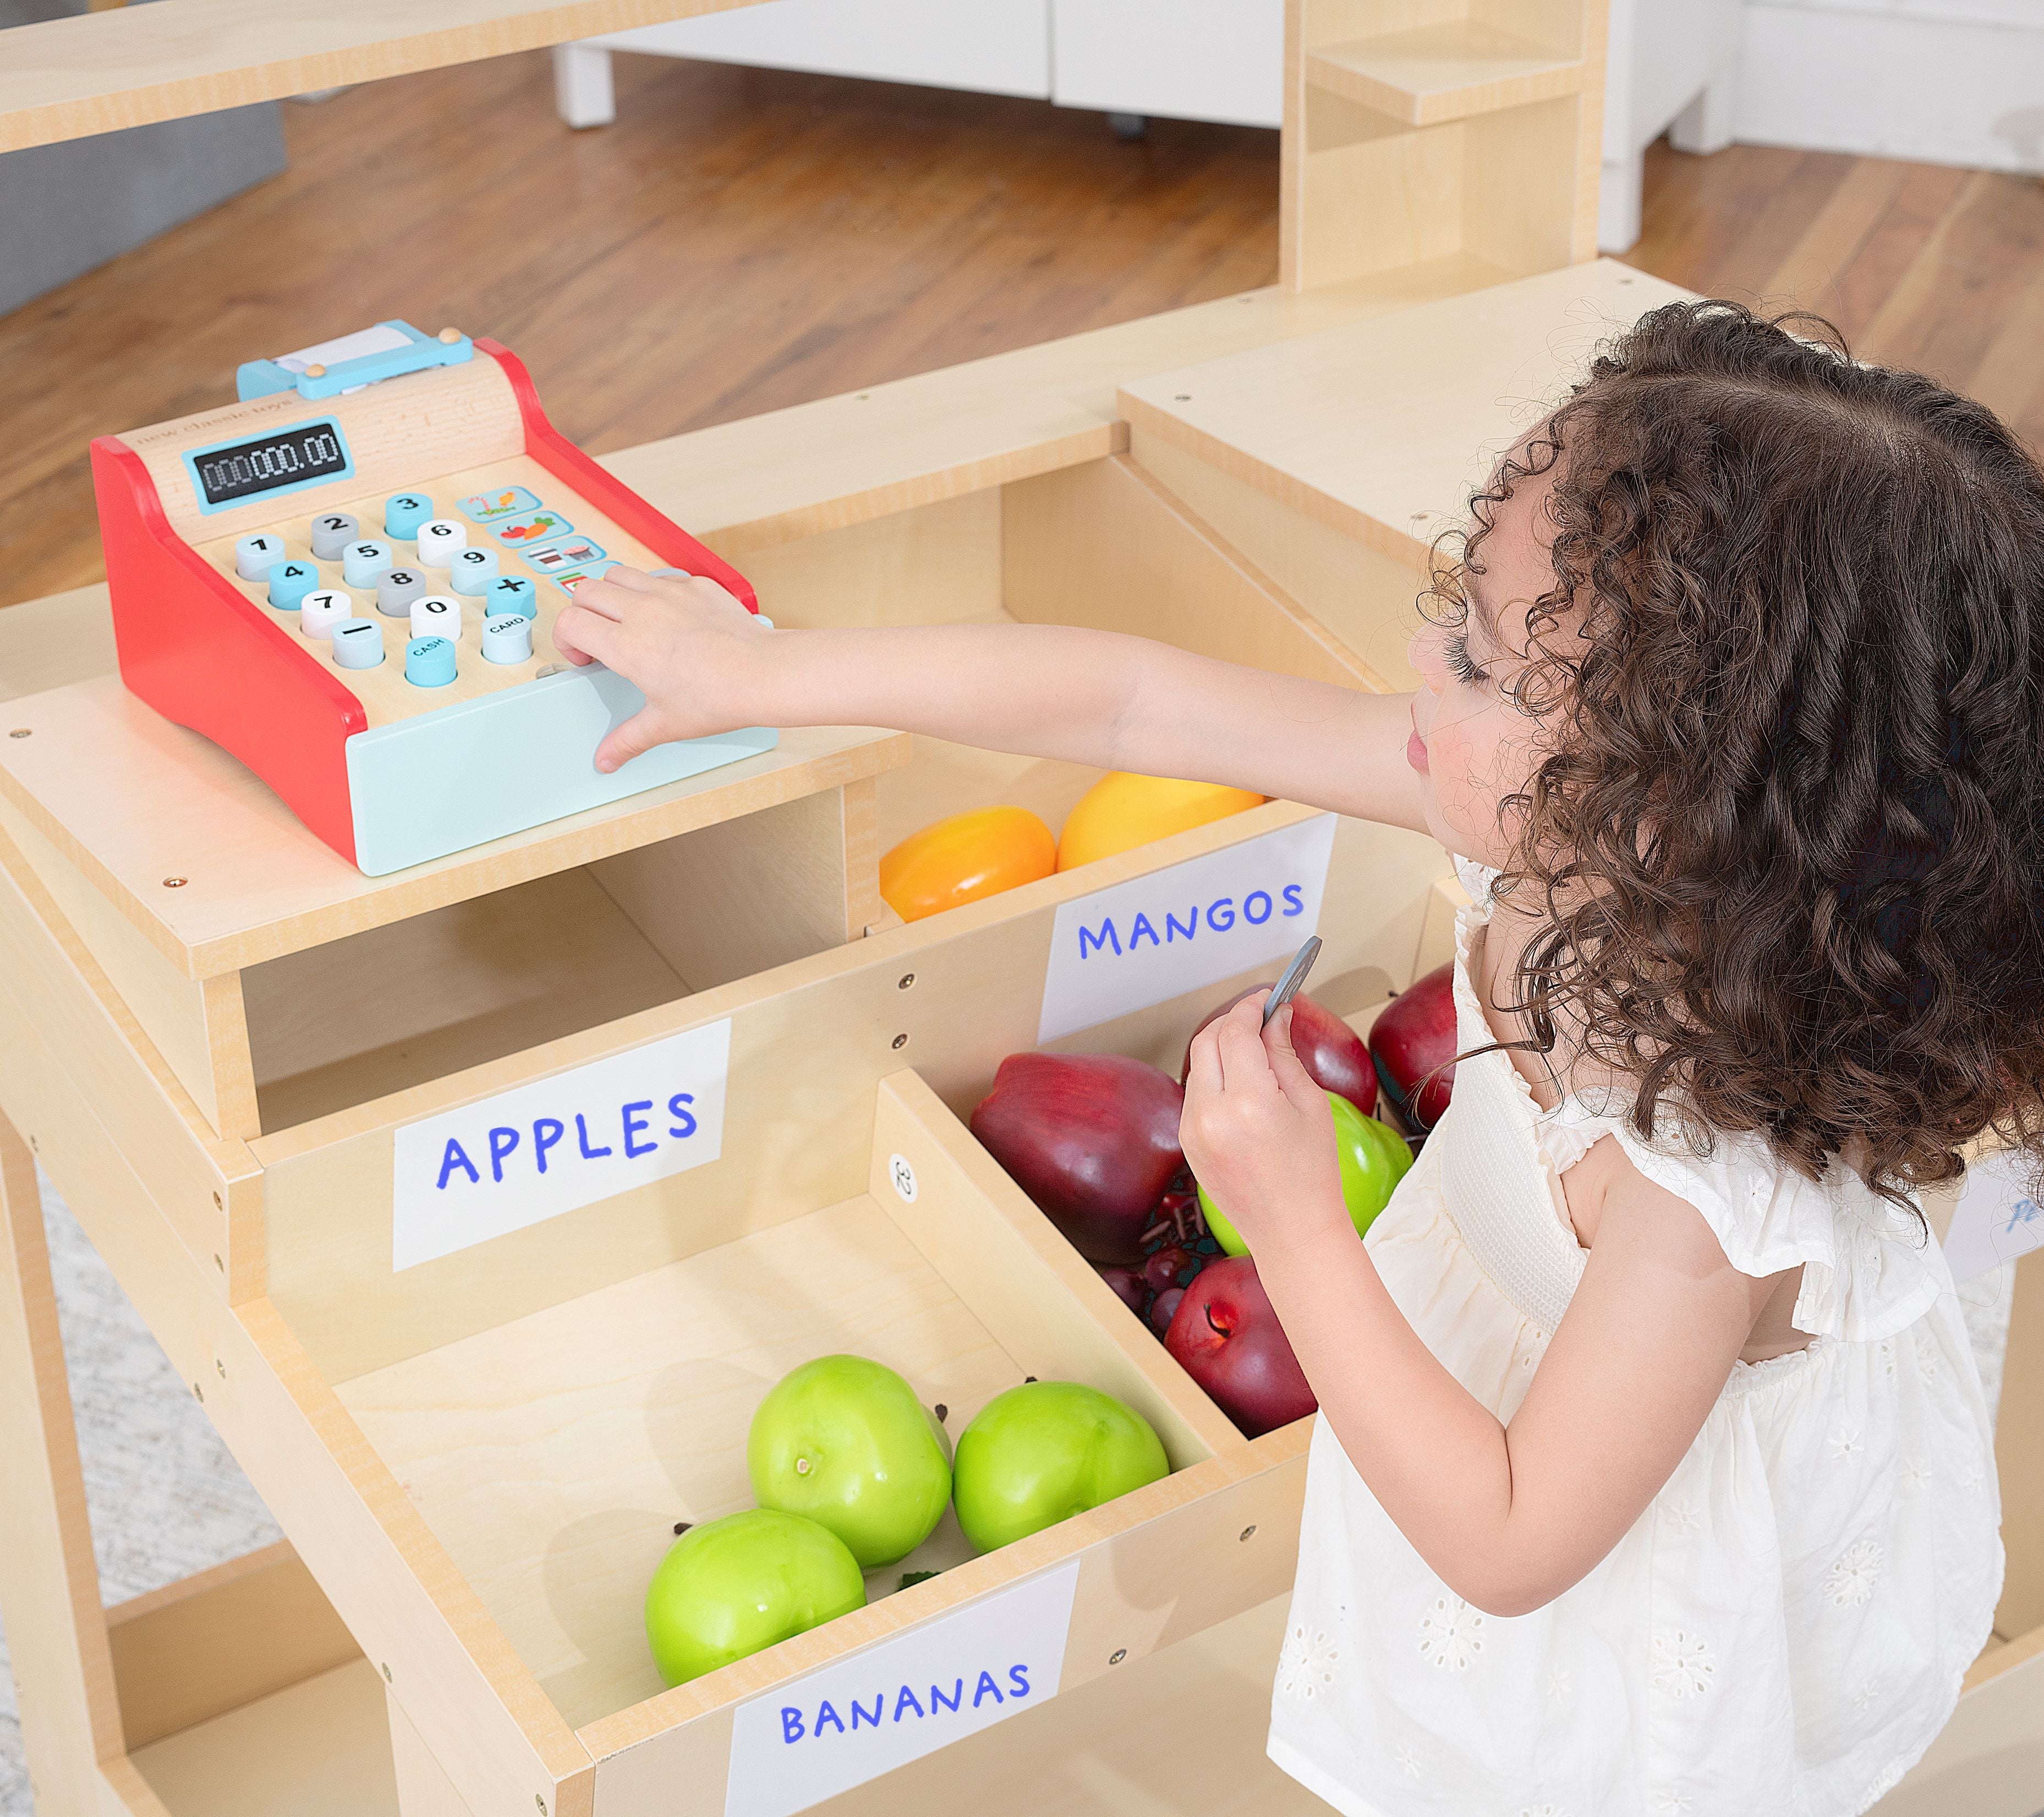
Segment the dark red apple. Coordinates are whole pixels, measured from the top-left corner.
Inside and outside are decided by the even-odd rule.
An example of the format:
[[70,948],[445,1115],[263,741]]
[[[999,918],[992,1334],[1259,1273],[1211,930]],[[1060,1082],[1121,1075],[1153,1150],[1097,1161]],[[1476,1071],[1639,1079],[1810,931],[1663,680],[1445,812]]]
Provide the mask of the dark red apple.
[[[1301,993],[1293,998],[1292,1040],[1305,1071],[1323,1089],[1348,1099],[1366,1115],[1374,1114],[1378,1094],[1378,1078],[1364,1041],[1341,1019]],[[1194,1035],[1247,997],[1272,989],[1275,981],[1252,987],[1210,1012],[1194,1031]],[[1190,1041],[1181,1066],[1181,1081],[1189,1067]]]
[[1423,976],[1391,1001],[1378,1015],[1370,1035],[1369,1048],[1387,1095],[1415,1130],[1423,1133],[1435,1127],[1450,1102],[1458,1043],[1457,1017],[1453,991],[1453,966],[1450,963]]
[[1178,1306],[1184,1296],[1185,1289],[1174,1286],[1158,1294],[1152,1305],[1148,1316],[1151,1325],[1160,1338],[1165,1336]]
[[1134,1314],[1142,1317],[1149,1293],[1144,1273],[1132,1267],[1119,1265],[1096,1265],[1096,1270]]
[[1210,1262],[1184,1291],[1166,1335],[1166,1347],[1203,1390],[1251,1439],[1316,1412],[1317,1403],[1258,1275],[1254,1260],[1246,1255]]
[[1160,1294],[1181,1284],[1181,1277],[1187,1269],[1197,1266],[1197,1258],[1189,1251],[1174,1244],[1154,1251],[1143,1263],[1142,1278],[1150,1290]]
[[1143,1062],[1112,1054],[1067,1055],[1026,1051],[1002,1061],[992,1089],[969,1120],[973,1133],[1082,1254],[1097,1263],[1140,1264],[1143,1231],[1153,1223],[1160,1197],[1185,1164],[1178,1134],[1183,1093],[1178,1083]]

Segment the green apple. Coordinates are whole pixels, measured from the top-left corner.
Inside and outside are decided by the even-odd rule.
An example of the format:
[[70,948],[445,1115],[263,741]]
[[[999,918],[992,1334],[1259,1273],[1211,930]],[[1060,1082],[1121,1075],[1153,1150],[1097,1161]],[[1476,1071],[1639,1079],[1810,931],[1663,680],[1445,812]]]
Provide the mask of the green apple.
[[953,1496],[961,1527],[978,1550],[989,1552],[1161,1478],[1170,1469],[1164,1450],[1155,1431],[1140,1415],[1113,1396],[1078,1383],[1039,1381],[1011,1389],[986,1404],[958,1442]]
[[813,1521],[773,1510],[751,1510],[692,1527],[674,1542],[653,1576],[647,1594],[645,1615],[648,1646],[665,1683],[678,1685],[866,1605],[865,1585],[857,1562],[840,1539]]
[[806,1516],[832,1531],[866,1570],[897,1562],[926,1539],[939,1520],[951,1495],[951,1447],[943,1429],[903,1377],[881,1363],[842,1354],[817,1358],[789,1373],[764,1398],[751,1421],[747,1451],[747,1469],[755,1497],[763,1507]]
[[[1413,1164],[1411,1148],[1403,1137],[1378,1119],[1365,1115],[1347,1098],[1331,1092],[1327,1093],[1335,1124],[1341,1186],[1348,1212],[1358,1235],[1362,1235],[1389,1200],[1398,1181]],[[1250,1253],[1239,1232],[1202,1186],[1197,1195],[1208,1229],[1227,1254],[1239,1257]]]

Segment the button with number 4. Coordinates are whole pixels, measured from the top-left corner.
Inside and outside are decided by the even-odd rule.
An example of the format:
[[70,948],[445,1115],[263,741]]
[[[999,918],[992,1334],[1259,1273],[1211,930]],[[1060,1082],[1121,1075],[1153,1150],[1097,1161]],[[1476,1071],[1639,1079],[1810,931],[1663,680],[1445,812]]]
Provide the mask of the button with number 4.
[[270,605],[279,609],[297,609],[305,596],[319,587],[319,577],[317,567],[309,562],[288,561],[274,565],[267,573],[267,593]]
[[420,524],[415,535],[419,559],[422,564],[442,569],[449,566],[455,555],[467,546],[467,526],[456,520],[434,519]]

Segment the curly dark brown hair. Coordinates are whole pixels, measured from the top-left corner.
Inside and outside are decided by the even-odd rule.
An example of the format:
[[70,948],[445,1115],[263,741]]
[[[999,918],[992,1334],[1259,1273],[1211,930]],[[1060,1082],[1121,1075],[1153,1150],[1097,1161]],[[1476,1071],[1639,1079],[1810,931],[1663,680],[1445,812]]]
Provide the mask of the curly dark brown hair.
[[1437,609],[1462,616],[1461,568],[1479,573],[1495,510],[1529,476],[1550,474],[1554,586],[1531,609],[1528,659],[1512,691],[1543,724],[1537,770],[1505,806],[1516,850],[1498,892],[1533,893],[1546,917],[1519,965],[1515,988],[1537,1048],[1551,1053],[1563,1024],[1593,1065],[1636,1085],[1629,1119],[1642,1136],[1672,1127],[1706,1149],[1712,1130],[1762,1132],[1779,1158],[1813,1178],[1843,1157],[1891,1201],[1962,1173],[1961,1147],[1984,1131],[2044,1151],[2044,470],[1990,411],[1921,375],[1856,364],[1829,324],[1708,301],[1659,308],[1609,344],[1572,394],[1472,501],[1473,524],[1435,579]]

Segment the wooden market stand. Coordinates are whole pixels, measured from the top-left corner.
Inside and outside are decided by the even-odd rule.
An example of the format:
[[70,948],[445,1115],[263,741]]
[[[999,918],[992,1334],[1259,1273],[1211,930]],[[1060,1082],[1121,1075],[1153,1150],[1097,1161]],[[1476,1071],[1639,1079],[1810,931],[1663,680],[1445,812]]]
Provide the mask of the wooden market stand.
[[[1058,818],[1094,775],[858,728],[787,733],[775,752],[414,870],[369,879],[333,856],[231,759],[142,708],[115,678],[103,587],[0,612],[0,1197],[10,1266],[0,1299],[0,1431],[10,1442],[0,1581],[39,1810],[45,1815],[626,1817],[722,1809],[736,1707],[848,1652],[947,1619],[1007,1585],[1077,1561],[1062,1692],[1055,1701],[833,1801],[833,1811],[1189,1810],[1236,1796],[1262,1809],[1317,1809],[1260,1758],[1271,1603],[1290,1583],[1307,1425],[1246,1442],[974,1142],[961,1120],[1004,1054],[1032,1044],[1058,905],[1311,817],[1282,802],[906,928],[879,904],[877,854],[939,812],[1004,801]],[[1281,286],[646,446],[604,463],[745,570],[780,624],[1033,620],[1097,624],[1369,690],[1404,686],[1403,630],[1435,528],[1598,336],[1679,292],[1591,255],[1604,25],[1596,0],[1290,0]],[[743,1505],[743,1431],[759,1384],[823,1348],[863,1350],[944,1389],[958,1417],[1027,1374],[1077,1376],[1132,1400],[1163,1435],[1174,1473],[1146,1490],[936,1577],[675,1691],[661,1688],[640,1640],[637,1601],[673,1521]],[[391,1269],[393,1132],[418,1118],[728,1017],[731,1104],[718,1162],[418,1267]],[[678,5],[457,6],[407,38],[402,7],[169,0],[133,13],[60,21],[0,75],[0,144],[25,143],[708,9]],[[99,1602],[31,1156],[40,1161],[286,1532],[284,1543],[108,1611]],[[1944,1739],[1882,1810],[2030,1817],[2044,1742],[2044,1262],[2023,1266],[2000,1434],[2011,1570],[1999,1631]],[[1404,832],[1345,820],[1336,829],[1316,993],[1358,1019],[1446,955],[1455,892],[1439,848]],[[1219,985],[1066,1039],[1170,1064]],[[889,1189],[897,1154],[921,1181],[912,1204]]]

